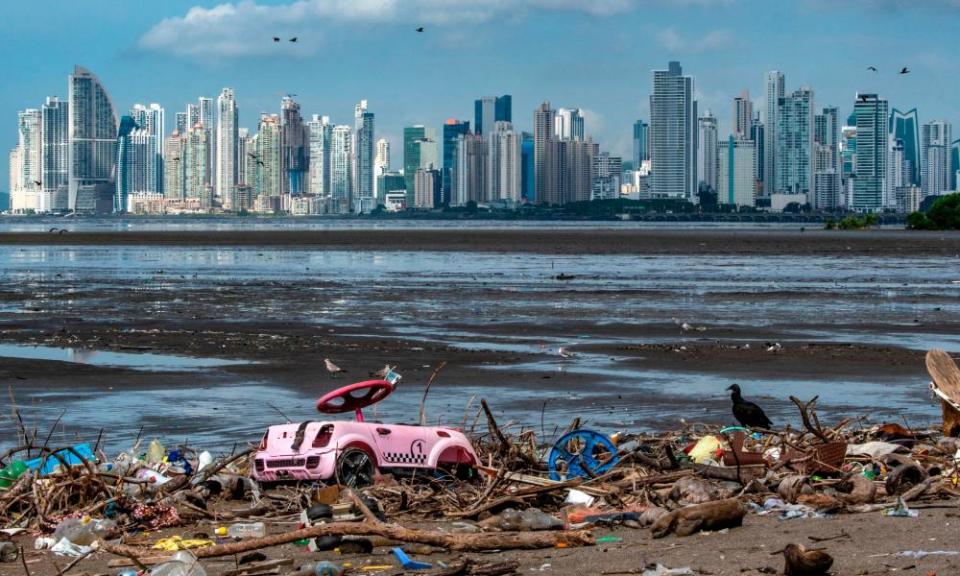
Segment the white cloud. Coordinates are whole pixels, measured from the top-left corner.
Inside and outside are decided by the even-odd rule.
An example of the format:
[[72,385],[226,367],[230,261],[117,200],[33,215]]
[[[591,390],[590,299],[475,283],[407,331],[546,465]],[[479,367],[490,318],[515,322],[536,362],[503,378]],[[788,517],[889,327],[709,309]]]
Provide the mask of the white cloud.
[[696,38],[684,38],[674,27],[669,27],[656,34],[657,40],[663,47],[672,52],[695,53],[722,49],[734,45],[735,37],[729,30],[721,29],[712,31],[704,36]]
[[[279,4],[261,4],[254,0],[222,3],[211,8],[193,7],[185,15],[164,19],[151,28],[138,42],[141,49],[187,56],[226,57],[282,53],[305,55],[313,54],[320,45],[324,25],[340,25],[348,23],[400,23],[434,26],[485,22],[500,16],[510,16],[529,11],[576,11],[600,17],[610,16],[632,10],[641,4],[695,5],[724,4],[734,0],[300,0]],[[299,42],[295,44],[285,41],[289,36],[299,36]],[[282,35],[282,42],[276,45],[269,38]]]

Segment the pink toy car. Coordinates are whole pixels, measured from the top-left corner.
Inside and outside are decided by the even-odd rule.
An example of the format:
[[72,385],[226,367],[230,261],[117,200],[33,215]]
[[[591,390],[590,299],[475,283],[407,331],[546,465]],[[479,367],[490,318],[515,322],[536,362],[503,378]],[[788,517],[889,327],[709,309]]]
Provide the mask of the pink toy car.
[[387,380],[368,380],[338,389],[318,399],[317,408],[321,413],[332,414],[354,411],[358,421],[316,421],[270,426],[265,434],[255,455],[253,478],[259,481],[308,480],[334,481],[346,486],[363,486],[372,484],[377,470],[398,469],[414,470],[457,469],[476,466],[478,459],[472,445],[460,431],[450,428],[363,422],[361,409],[383,399],[393,391],[395,385]]

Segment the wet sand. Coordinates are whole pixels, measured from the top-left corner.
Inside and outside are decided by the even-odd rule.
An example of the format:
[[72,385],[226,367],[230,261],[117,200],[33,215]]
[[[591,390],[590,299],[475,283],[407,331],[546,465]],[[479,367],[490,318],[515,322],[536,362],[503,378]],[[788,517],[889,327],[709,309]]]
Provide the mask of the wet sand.
[[[471,427],[479,398],[486,398],[504,421],[527,425],[546,435],[578,416],[603,431],[676,428],[680,421],[731,422],[725,387],[736,381],[781,425],[799,423],[789,396],[820,397],[821,415],[829,422],[852,414],[919,425],[937,421],[939,409],[929,396],[922,354],[932,346],[960,352],[960,235],[901,232],[581,230],[509,230],[89,233],[0,235],[0,242],[14,242],[0,256],[0,379],[11,388],[29,424],[45,431],[65,410],[54,439],[63,442],[94,437],[103,429],[108,447],[125,447],[142,427],[145,436],[170,436],[215,449],[255,440],[266,426],[282,418],[313,419],[315,398],[338,386],[366,378],[385,364],[396,365],[405,378],[395,395],[371,411],[371,418],[413,421],[427,380],[441,362],[447,362],[426,402],[430,420]],[[176,356],[243,361],[236,365],[178,369]],[[4,343],[34,346],[41,359],[23,359],[1,348]],[[173,369],[158,370],[147,355],[172,355]],[[348,372],[329,375],[322,359],[330,358]],[[118,365],[104,351],[130,356],[132,365]],[[12,439],[13,422],[3,419],[0,434]],[[9,413],[9,397],[2,395],[0,411]]]
[[901,230],[833,231],[810,229],[767,230],[627,229],[498,229],[467,228],[455,229],[288,230],[168,231],[81,231],[62,233],[0,232],[0,245],[19,246],[35,245],[56,246],[106,246],[123,245],[256,247],[335,250],[508,252],[554,254],[690,254],[706,255],[725,254],[750,255],[935,255],[960,258],[960,232],[922,232]]

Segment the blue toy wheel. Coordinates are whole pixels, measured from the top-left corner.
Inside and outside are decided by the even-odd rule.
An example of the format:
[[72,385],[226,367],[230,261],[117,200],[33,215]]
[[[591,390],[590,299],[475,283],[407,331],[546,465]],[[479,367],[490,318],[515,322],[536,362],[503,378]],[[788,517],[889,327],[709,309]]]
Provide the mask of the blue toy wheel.
[[560,481],[575,477],[591,477],[603,474],[615,466],[620,461],[617,448],[609,437],[601,433],[584,429],[578,429],[566,434],[559,439],[552,448],[548,457],[548,466],[551,480]]

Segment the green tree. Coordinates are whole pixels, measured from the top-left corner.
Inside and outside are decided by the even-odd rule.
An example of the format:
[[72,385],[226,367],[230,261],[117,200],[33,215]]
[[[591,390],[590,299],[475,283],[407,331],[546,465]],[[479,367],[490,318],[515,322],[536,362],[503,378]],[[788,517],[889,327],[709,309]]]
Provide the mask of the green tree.
[[935,229],[942,230],[960,230],[960,193],[953,193],[937,199],[925,216],[933,223]]

